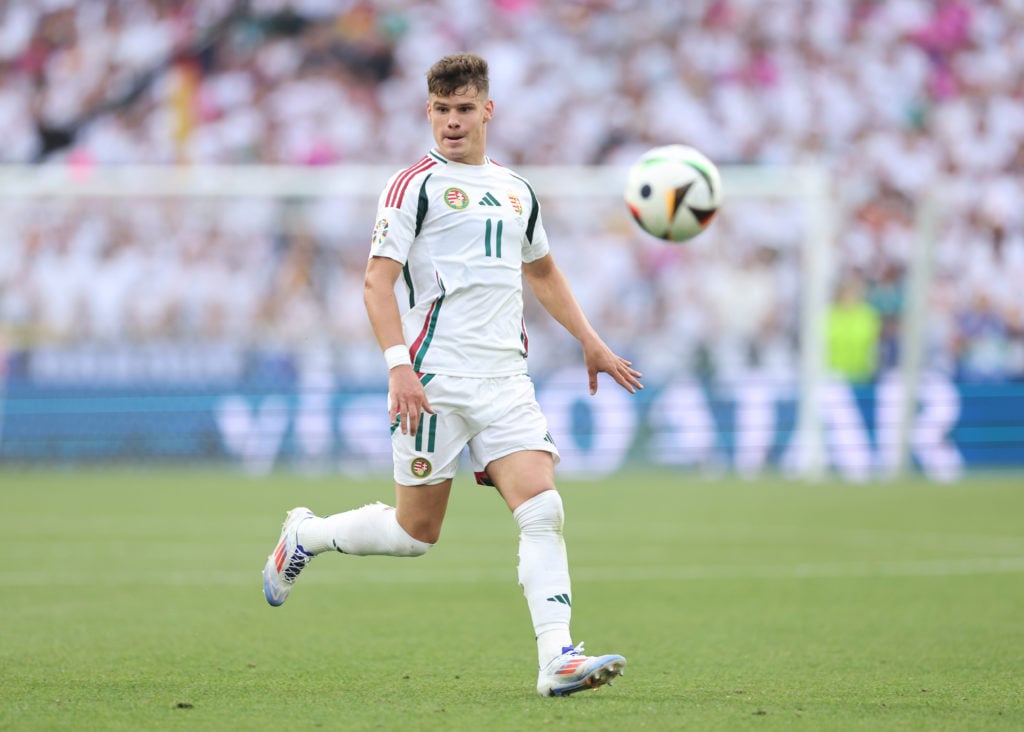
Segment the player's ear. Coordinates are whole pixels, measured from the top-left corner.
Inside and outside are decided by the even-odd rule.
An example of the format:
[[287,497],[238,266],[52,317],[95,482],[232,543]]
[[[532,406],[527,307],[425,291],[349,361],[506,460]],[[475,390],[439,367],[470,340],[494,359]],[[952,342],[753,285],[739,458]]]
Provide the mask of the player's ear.
[[430,120],[431,118],[431,102],[428,97],[425,104],[425,111],[427,119]]
[[488,122],[493,117],[494,105],[492,99],[488,99],[485,103],[484,112],[484,123]]

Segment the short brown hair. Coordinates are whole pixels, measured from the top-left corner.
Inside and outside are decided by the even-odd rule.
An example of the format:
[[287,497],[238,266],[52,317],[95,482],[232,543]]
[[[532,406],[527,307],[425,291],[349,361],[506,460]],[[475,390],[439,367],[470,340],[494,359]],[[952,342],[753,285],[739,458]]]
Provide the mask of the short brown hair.
[[488,64],[486,60],[476,54],[468,53],[446,55],[436,62],[427,72],[427,86],[429,94],[444,97],[452,96],[471,87],[484,97],[488,97],[489,89]]

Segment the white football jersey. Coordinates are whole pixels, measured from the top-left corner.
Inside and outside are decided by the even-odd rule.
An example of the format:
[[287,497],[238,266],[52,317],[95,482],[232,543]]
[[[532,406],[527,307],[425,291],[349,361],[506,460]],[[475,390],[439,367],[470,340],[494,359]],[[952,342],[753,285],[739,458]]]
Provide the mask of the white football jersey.
[[488,158],[479,166],[452,162],[433,149],[418,162],[392,176],[380,196],[370,255],[387,257],[404,265],[403,275],[408,294],[408,310],[403,316],[403,328],[415,372],[469,377],[486,377],[525,373],[528,341],[523,315],[522,264],[541,258],[550,251],[536,196],[525,179]]

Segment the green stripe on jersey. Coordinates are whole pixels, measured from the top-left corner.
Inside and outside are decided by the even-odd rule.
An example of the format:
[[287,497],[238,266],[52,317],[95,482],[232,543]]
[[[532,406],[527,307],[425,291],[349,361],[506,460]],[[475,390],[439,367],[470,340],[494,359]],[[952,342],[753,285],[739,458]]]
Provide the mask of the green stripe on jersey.
[[533,243],[533,236],[539,213],[539,204],[535,193],[532,187],[527,180],[517,175],[511,174],[526,185],[531,197],[531,209],[526,232],[527,241],[531,244]]
[[413,308],[415,305],[415,291],[410,269],[407,261],[407,263],[403,266],[403,276],[409,297],[409,309]]
[[427,327],[427,331],[423,340],[417,350],[413,360],[413,367],[416,372],[422,372],[422,363],[431,343],[435,332],[440,311],[442,307],[446,295],[443,284],[441,284],[442,293],[435,301],[433,309]]
[[419,191],[416,218],[414,232],[414,236],[418,236],[421,230],[423,222],[427,213],[428,205],[428,198],[426,189],[427,183],[434,173],[428,173],[424,178]]

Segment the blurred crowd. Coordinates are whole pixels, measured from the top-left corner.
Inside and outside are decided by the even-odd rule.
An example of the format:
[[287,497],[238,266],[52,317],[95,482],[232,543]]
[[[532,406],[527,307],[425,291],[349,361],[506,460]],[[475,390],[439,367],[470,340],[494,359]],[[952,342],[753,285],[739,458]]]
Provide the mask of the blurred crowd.
[[[489,130],[489,153],[505,165],[626,164],[648,147],[675,141],[691,144],[722,165],[825,165],[836,212],[832,314],[853,303],[876,320],[875,360],[848,376],[863,381],[896,364],[917,220],[923,200],[934,200],[937,220],[926,333],[928,365],[967,380],[1024,379],[1024,38],[1024,0],[706,0],[673,3],[656,0],[435,0],[193,0],[13,0],[0,5],[0,162],[57,166],[168,164],[408,165],[432,144],[423,112],[426,68],[444,53],[470,49],[490,59],[496,116]],[[381,360],[362,311],[361,287],[376,191],[359,200],[146,199],[130,200],[0,198],[0,334],[8,347],[207,342],[330,355],[336,369],[355,376],[380,376]],[[796,197],[728,199],[710,230],[686,245],[670,246],[644,236],[625,218],[621,200],[541,197],[553,247],[600,332],[655,378],[686,370],[715,378],[762,371],[785,378],[797,371],[802,239],[809,213]],[[545,318],[531,318],[532,370],[543,374],[564,363],[568,338]]]

